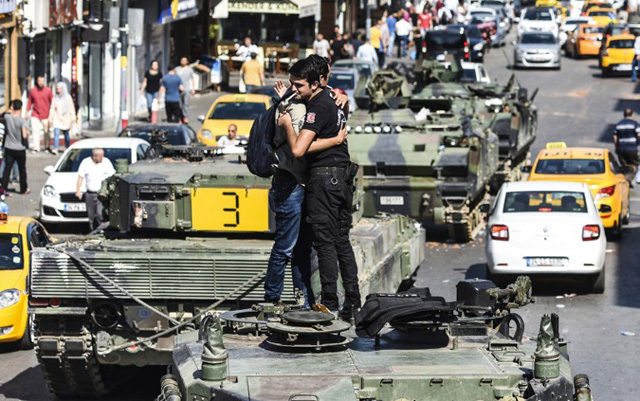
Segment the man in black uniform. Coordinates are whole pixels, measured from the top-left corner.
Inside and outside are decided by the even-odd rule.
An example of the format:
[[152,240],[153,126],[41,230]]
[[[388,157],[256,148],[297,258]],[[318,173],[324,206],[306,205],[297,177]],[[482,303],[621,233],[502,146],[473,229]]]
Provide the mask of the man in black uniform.
[[289,70],[292,89],[307,106],[307,112],[300,133],[296,135],[290,122],[290,117],[284,112],[277,123],[286,129],[288,141],[293,155],[297,157],[305,156],[307,164],[310,169],[310,179],[307,186],[306,201],[308,220],[312,227],[314,237],[313,246],[317,250],[322,290],[322,303],[332,311],[337,311],[339,307],[337,292],[338,271],[340,271],[345,292],[345,300],[340,316],[348,321],[360,307],[360,296],[355,257],[349,239],[349,232],[352,220],[352,179],[350,158],[346,141],[339,145],[314,153],[307,153],[311,144],[315,139],[336,137],[346,122],[345,112],[336,105],[330,90],[322,87],[320,81],[321,72],[311,59],[303,59],[294,64]]
[[640,136],[640,124],[632,119],[633,111],[627,108],[624,112],[624,119],[619,122],[616,126],[613,136],[614,143],[616,147],[616,152],[622,164],[628,166],[632,167],[634,175],[637,171],[638,161],[638,140]]

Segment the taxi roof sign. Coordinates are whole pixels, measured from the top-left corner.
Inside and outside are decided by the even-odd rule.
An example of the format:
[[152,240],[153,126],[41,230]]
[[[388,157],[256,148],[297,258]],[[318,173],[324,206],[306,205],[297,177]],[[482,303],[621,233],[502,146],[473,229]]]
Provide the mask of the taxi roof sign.
[[545,148],[548,149],[558,149],[567,148],[567,144],[564,142],[551,142],[547,143]]

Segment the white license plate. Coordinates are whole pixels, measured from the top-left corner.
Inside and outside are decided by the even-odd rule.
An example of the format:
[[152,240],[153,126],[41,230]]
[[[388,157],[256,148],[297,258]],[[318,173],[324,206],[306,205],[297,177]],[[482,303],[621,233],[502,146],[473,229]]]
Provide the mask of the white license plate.
[[621,71],[631,71],[632,68],[631,64],[620,64],[622,65],[614,66],[614,70]]
[[64,211],[72,212],[81,211],[86,211],[86,207],[85,203],[71,203],[67,204],[64,204]]
[[540,257],[534,257],[530,258],[526,258],[527,267],[543,267],[547,266],[564,267],[569,259],[565,258]]
[[404,205],[404,198],[401,196],[381,196],[380,199],[380,204],[383,205]]

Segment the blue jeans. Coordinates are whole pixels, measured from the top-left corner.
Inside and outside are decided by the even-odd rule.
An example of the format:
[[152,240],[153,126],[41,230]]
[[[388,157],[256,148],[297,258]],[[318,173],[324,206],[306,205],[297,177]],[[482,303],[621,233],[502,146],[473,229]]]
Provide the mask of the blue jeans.
[[399,40],[399,46],[397,55],[399,58],[403,58],[406,56],[408,41],[409,36],[398,36]]
[[632,78],[631,76],[632,81],[636,81],[637,79],[637,72],[636,68],[638,68],[640,63],[637,58],[637,54],[636,56],[635,54],[632,63]]
[[294,178],[282,173],[273,177],[269,198],[270,207],[275,213],[275,241],[270,255],[264,287],[265,291],[265,300],[274,302],[280,300],[284,287],[284,279],[287,263],[291,261],[293,289],[300,290],[305,297],[305,306],[315,303],[310,283],[311,269],[311,253],[312,235],[310,227],[303,217],[304,211],[304,200],[305,188],[296,182]]
[[58,151],[59,145],[59,140],[61,132],[64,134],[65,148],[69,148],[70,144],[70,137],[69,130],[63,130],[58,128],[54,128],[54,149]]
[[152,104],[153,100],[158,98],[158,92],[149,92],[145,91],[145,96],[147,104],[149,115],[150,116],[151,116],[151,112]]
[[395,32],[391,32],[390,35],[389,40],[389,44],[387,50],[387,56],[390,57],[392,56],[392,52],[394,45],[396,37],[396,36]]

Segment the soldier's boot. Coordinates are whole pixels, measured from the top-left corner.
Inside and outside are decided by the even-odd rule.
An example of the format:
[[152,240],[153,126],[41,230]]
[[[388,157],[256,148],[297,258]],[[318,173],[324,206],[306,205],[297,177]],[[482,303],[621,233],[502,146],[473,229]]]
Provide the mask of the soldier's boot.
[[353,323],[355,319],[355,315],[357,314],[361,307],[361,297],[359,291],[355,290],[357,291],[346,292],[345,297],[345,301],[342,309],[340,312],[340,318],[344,321]]

